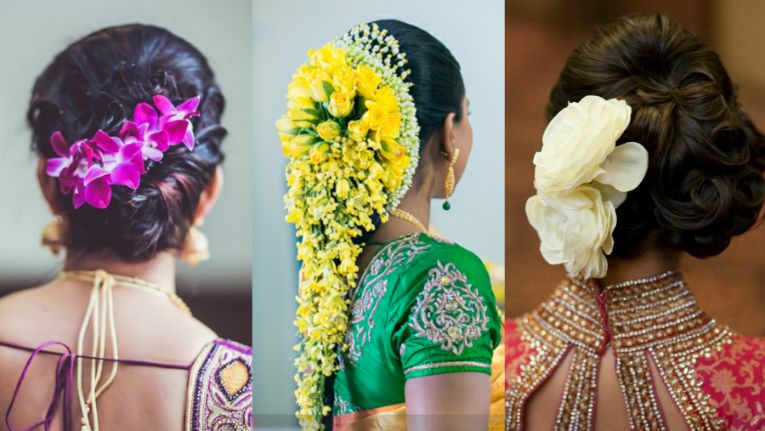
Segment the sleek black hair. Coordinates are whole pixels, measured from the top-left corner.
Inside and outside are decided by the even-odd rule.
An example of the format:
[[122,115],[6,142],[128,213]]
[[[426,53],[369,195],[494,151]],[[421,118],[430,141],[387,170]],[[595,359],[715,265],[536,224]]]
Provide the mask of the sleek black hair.
[[419,27],[397,20],[379,20],[370,24],[377,24],[380,29],[386,30],[398,40],[401,51],[405,53],[411,73],[405,81],[412,83],[411,92],[416,108],[416,114],[420,129],[419,135],[421,153],[429,141],[439,133],[446,117],[450,113],[454,113],[456,122],[463,118],[462,102],[465,96],[465,88],[459,64],[447,47],[429,33]]
[[153,95],[162,94],[176,104],[195,96],[200,96],[199,117],[192,119],[197,143],[192,152],[182,145],[171,148],[158,163],[147,162],[147,172],[142,176],[140,187],[134,191],[126,187],[114,186],[111,205],[105,209],[97,209],[86,205],[78,209],[73,208],[70,196],[59,193],[57,205],[65,221],[64,244],[72,252],[95,252],[110,251],[126,261],[146,261],[161,251],[181,248],[201,194],[213,178],[216,168],[224,160],[220,145],[227,131],[219,125],[224,106],[224,98],[205,56],[190,43],[162,28],[136,24],[101,29],[74,42],[55,57],[35,82],[27,115],[28,124],[32,131],[32,148],[43,158],[56,156],[48,140],[52,133],[60,130],[68,142],[92,136],[99,128],[115,136],[125,120],[131,118],[135,106],[141,102],[151,102]]
[[647,175],[641,184],[617,210],[618,223],[614,232],[614,257],[633,257],[641,252],[646,238],[657,231],[660,244],[701,258],[719,254],[728,246],[733,236],[743,233],[756,224],[765,196],[765,139],[738,103],[735,87],[717,54],[691,33],[662,14],[640,14],[625,16],[599,29],[595,37],[573,51],[551,93],[546,113],[550,119],[570,101],[577,101],[589,94],[625,100],[632,109],[631,121],[619,142],[635,141],[645,146],[650,155]]

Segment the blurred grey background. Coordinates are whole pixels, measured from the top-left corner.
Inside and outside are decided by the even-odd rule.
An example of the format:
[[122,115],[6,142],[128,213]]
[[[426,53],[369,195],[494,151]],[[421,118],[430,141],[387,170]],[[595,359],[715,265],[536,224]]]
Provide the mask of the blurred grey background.
[[255,215],[254,233],[254,343],[255,383],[254,408],[257,423],[266,428],[294,424],[293,346],[297,341],[292,323],[295,309],[294,298],[297,292],[297,263],[294,256],[294,238],[292,228],[285,223],[282,196],[285,190],[284,171],[285,161],[273,123],[285,110],[286,89],[296,68],[305,61],[307,50],[321,47],[357,24],[385,18],[399,19],[421,27],[439,39],[450,49],[461,65],[471,107],[475,142],[467,170],[452,199],[452,211],[444,212],[437,201],[433,206],[434,227],[484,258],[502,264],[504,259],[504,3],[500,0],[486,0],[476,4],[454,0],[389,0],[385,2],[326,0],[320,2],[304,0],[253,0],[254,55],[254,189]]
[[224,166],[225,186],[217,206],[207,219],[203,230],[210,240],[212,259],[193,269],[179,263],[179,292],[190,304],[196,315],[224,336],[249,343],[251,338],[251,318],[252,206],[251,145],[253,141],[251,96],[252,64],[251,0],[228,0],[221,2],[190,0],[110,2],[78,0],[48,0],[22,1],[0,0],[0,95],[0,197],[0,296],[11,290],[47,281],[58,272],[61,262],[39,245],[41,230],[51,217],[39,191],[35,174],[36,158],[30,151],[30,135],[25,123],[25,114],[33,82],[55,55],[76,39],[106,26],[133,23],[153,24],[163,27],[193,43],[209,58],[227,101],[223,123],[230,133],[223,145],[228,158]]

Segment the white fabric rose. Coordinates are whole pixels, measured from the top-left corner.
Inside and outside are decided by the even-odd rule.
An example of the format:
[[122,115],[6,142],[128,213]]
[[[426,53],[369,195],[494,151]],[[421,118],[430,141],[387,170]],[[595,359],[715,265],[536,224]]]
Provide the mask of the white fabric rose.
[[541,239],[540,251],[549,264],[563,264],[569,273],[587,278],[603,278],[608,270],[606,257],[613,249],[613,232],[616,225],[616,208],[624,202],[627,192],[637,188],[648,170],[648,153],[641,144],[630,142],[616,146],[616,142],[630,123],[631,108],[624,101],[616,99],[606,100],[600,97],[590,95],[575,103],[571,103],[554,117],[544,132],[542,149],[534,155],[536,195],[526,202],[526,215]]

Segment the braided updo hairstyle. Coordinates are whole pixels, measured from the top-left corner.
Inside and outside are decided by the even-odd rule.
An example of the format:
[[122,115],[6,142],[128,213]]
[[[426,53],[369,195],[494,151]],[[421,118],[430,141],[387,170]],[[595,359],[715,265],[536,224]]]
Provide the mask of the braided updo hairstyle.
[[70,197],[58,193],[56,207],[65,220],[64,244],[70,251],[87,253],[108,251],[127,261],[146,261],[162,251],[181,249],[202,193],[210,183],[223,159],[220,146],[227,131],[219,125],[224,106],[224,98],[205,56],[190,43],[162,28],[143,25],[125,25],[99,30],[75,42],[57,55],[35,82],[26,119],[32,131],[32,147],[41,158],[56,157],[48,140],[53,132],[60,130],[68,142],[90,137],[100,128],[110,135],[116,135],[124,121],[132,117],[135,106],[141,102],[151,103],[153,95],[162,94],[176,104],[195,96],[202,97],[198,109],[200,116],[192,119],[196,140],[193,152],[182,145],[172,147],[160,162],[147,161],[147,169],[137,190],[115,185],[111,204],[106,209],[97,209],[87,205],[74,210]]
[[661,14],[628,15],[599,29],[596,36],[572,53],[551,93],[546,114],[550,118],[567,105],[589,94],[622,99],[632,107],[631,122],[618,143],[634,141],[645,146],[650,155],[647,175],[641,184],[617,210],[614,257],[633,257],[641,252],[649,235],[658,238],[660,244],[702,258],[719,254],[728,246],[733,236],[743,233],[756,224],[765,196],[765,139],[739,105],[735,88],[717,54],[691,33]]

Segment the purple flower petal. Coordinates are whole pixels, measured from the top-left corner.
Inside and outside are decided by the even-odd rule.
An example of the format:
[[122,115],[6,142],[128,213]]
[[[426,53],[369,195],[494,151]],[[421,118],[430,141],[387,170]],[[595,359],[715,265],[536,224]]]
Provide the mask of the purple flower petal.
[[59,188],[62,194],[66,195],[72,193],[72,192],[80,181],[80,179],[72,176],[71,174],[72,168],[67,166],[61,173],[59,177]]
[[173,114],[176,110],[175,106],[172,103],[168,98],[162,95],[155,95],[153,98],[154,105],[156,106],[163,115]]
[[85,202],[85,187],[79,183],[75,189],[74,189],[72,193],[73,205],[75,209],[80,208]]
[[119,158],[123,161],[129,161],[136,157],[136,156],[140,155],[143,147],[142,143],[136,142],[124,145],[120,149],[119,154]]
[[163,152],[159,150],[156,148],[148,146],[144,146],[142,152],[143,150],[143,155],[144,157],[156,162],[162,160],[163,156]]
[[131,162],[139,171],[142,174],[146,172],[145,165],[145,156],[142,151],[140,154],[133,158]]
[[89,186],[89,184],[101,178],[109,175],[109,172],[98,165],[92,165],[88,170],[84,178],[83,183],[85,186]]
[[110,136],[103,131],[99,129],[95,134],[92,140],[98,147],[98,148],[107,153],[112,154],[119,152],[120,147],[120,143]]
[[179,105],[176,109],[177,111],[182,112],[188,116],[195,113],[200,101],[200,97],[196,96],[185,101]]
[[92,165],[94,160],[100,161],[102,158],[100,154],[99,154],[89,145],[87,140],[81,140],[76,142],[73,146],[78,154],[75,159],[84,157],[87,161],[88,166]]
[[127,136],[137,137],[139,132],[137,126],[134,122],[130,121],[126,121],[122,126],[118,136],[124,140]]
[[59,157],[61,158],[50,158],[46,160],[46,174],[52,177],[59,177],[61,173],[64,169],[70,165],[71,161],[69,158]]
[[162,129],[161,131],[154,133],[149,137],[149,141],[153,142],[159,150],[164,152],[169,148],[170,144],[170,140],[168,132]]
[[51,146],[55,153],[61,157],[65,157],[69,156],[69,147],[60,131],[57,131],[52,134],[50,138],[50,142]]
[[168,135],[170,145],[175,145],[181,143],[186,135],[190,125],[187,120],[178,120],[176,121],[172,121],[168,123],[164,126],[164,131],[166,131]]
[[140,140],[145,140],[148,132],[150,128],[149,124],[145,123],[143,124],[139,124],[138,127],[138,136]]
[[106,178],[100,178],[85,186],[84,195],[84,200],[93,207],[101,209],[108,207],[110,203],[112,195],[112,190],[109,184],[107,183]]
[[187,130],[182,142],[183,142],[186,147],[190,150],[193,150],[195,143],[195,137],[193,133],[193,131],[191,127],[190,126]]
[[140,126],[145,124],[148,125],[148,128],[152,129],[156,127],[158,119],[158,115],[155,109],[151,105],[142,102],[137,105],[135,109],[133,117],[133,121]]
[[131,163],[124,163],[117,166],[110,175],[111,184],[114,184],[126,186],[134,190],[137,189],[140,182],[140,175],[141,173],[135,165]]

